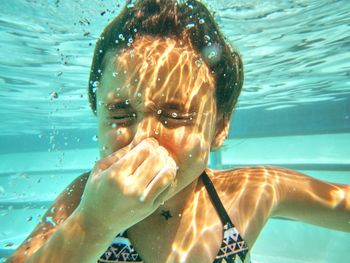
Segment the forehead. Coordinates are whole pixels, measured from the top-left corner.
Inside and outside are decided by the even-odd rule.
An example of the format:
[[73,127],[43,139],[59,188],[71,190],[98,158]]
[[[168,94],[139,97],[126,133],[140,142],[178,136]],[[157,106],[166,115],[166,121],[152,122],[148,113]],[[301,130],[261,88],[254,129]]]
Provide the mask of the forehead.
[[214,77],[211,72],[198,53],[189,46],[171,38],[162,39],[149,36],[136,39],[131,47],[118,53],[107,56],[106,67],[102,80],[104,93],[109,99],[113,100],[125,98],[131,98],[140,96],[156,102],[171,101],[175,101],[182,104],[189,109],[193,103],[198,103],[205,97],[213,97],[215,85]]

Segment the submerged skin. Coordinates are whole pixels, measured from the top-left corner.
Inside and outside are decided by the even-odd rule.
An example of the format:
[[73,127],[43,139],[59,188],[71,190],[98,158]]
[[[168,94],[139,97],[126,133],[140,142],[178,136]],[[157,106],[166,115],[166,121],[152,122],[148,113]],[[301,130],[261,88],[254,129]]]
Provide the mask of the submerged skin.
[[[206,168],[210,150],[219,148],[228,134],[230,115],[223,115],[217,111],[215,100],[215,81],[206,65],[197,63],[199,56],[189,45],[180,45],[175,39],[162,39],[145,36],[134,41],[134,52],[127,50],[118,54],[108,54],[102,78],[97,89],[97,113],[99,132],[100,159],[91,172],[80,176],[57,198],[38,226],[7,262],[89,262],[96,262],[118,232],[126,228],[131,242],[145,262],[213,262],[221,243],[223,230],[221,222],[199,176],[205,170],[213,182],[220,198],[233,222],[251,249],[266,222],[272,216],[291,218],[322,226],[350,232],[350,186],[323,182],[291,170],[274,167],[256,167],[240,168],[222,171]],[[170,210],[173,217],[167,220],[160,216],[161,210]],[[45,221],[46,216],[52,216],[55,226]]]

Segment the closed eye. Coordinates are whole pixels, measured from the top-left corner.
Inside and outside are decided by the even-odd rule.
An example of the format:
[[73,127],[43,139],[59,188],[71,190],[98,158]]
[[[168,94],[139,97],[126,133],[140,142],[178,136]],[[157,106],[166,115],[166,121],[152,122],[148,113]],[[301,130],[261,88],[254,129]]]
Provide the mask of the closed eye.
[[174,126],[178,127],[179,126],[183,126],[190,125],[194,123],[194,119],[193,115],[182,115],[176,114],[178,115],[172,114],[161,114],[160,117],[161,122],[167,126]]
[[124,126],[132,124],[136,119],[137,117],[135,113],[131,114],[117,115],[114,115],[110,116],[110,119],[114,122],[119,125],[123,125]]

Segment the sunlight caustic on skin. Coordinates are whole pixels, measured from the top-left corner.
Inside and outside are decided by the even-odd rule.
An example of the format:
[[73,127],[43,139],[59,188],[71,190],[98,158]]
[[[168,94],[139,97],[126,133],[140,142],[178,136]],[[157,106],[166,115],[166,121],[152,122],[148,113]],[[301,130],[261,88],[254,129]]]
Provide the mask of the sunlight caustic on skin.
[[214,97],[215,89],[215,81],[209,69],[204,63],[197,65],[196,61],[201,57],[189,45],[170,38],[155,38],[148,36],[143,36],[133,41],[133,46],[118,53],[112,52],[106,55],[102,77],[97,89],[97,114],[99,121],[99,138],[101,157],[105,157],[123,147],[128,146],[132,148],[146,138],[151,137],[156,138],[160,145],[165,148],[178,167],[176,186],[172,195],[185,187],[197,177],[206,167],[212,140],[215,134],[216,106]]
[[[99,132],[98,139],[101,159],[95,165],[92,171],[82,175],[86,182],[72,182],[80,189],[68,188],[55,202],[56,206],[55,215],[51,210],[44,216],[35,233],[17,253],[22,258],[24,253],[32,254],[41,246],[43,250],[35,255],[30,262],[47,262],[64,256],[72,262],[89,262],[101,255],[117,234],[127,229],[128,238],[144,262],[210,262],[219,255],[223,234],[232,218],[234,226],[227,230],[237,231],[251,249],[269,217],[279,215],[321,225],[348,229],[348,216],[342,207],[349,207],[349,198],[344,194],[347,188],[318,181],[294,171],[273,167],[237,168],[223,171],[211,170],[207,166],[210,149],[220,148],[228,133],[231,113],[237,101],[243,82],[243,66],[239,54],[227,44],[207,9],[198,2],[198,13],[191,9],[195,6],[167,1],[140,1],[130,4],[104,31],[96,45],[89,83],[89,96],[92,109],[97,116]],[[216,191],[230,219],[223,219],[220,202],[209,202]],[[210,193],[204,185],[205,176],[199,177],[205,170],[216,190]],[[175,28],[158,34],[158,30],[172,24]],[[339,214],[333,217],[333,211],[338,210]],[[189,20],[199,21],[199,26]],[[120,39],[124,45],[116,45]],[[164,220],[162,209],[167,213]],[[170,212],[173,218],[168,220]],[[325,215],[319,220],[318,215]],[[207,17],[205,22],[202,15]]]

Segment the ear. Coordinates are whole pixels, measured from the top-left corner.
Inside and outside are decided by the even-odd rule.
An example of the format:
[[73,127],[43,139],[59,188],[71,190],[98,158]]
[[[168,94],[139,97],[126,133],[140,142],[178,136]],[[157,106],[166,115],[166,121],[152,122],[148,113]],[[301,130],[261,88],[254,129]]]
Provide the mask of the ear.
[[217,117],[216,126],[216,130],[215,135],[212,141],[211,148],[211,150],[216,150],[221,147],[228,135],[230,124],[231,116],[231,112],[229,113],[219,113]]

